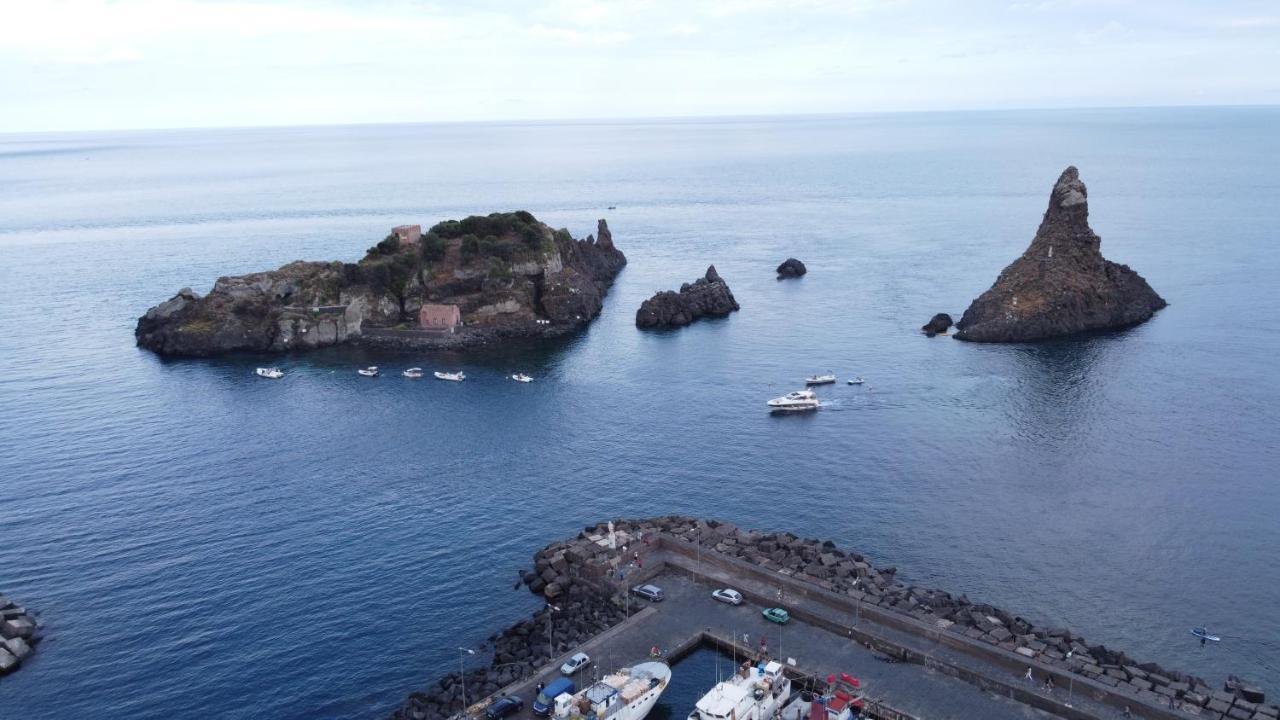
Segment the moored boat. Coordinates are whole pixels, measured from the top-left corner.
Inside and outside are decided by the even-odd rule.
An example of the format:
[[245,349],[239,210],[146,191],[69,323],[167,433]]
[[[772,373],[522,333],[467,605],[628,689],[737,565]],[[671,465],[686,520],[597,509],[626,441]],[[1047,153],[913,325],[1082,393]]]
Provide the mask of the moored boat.
[[865,382],[863,378],[859,376],[859,377],[854,378],[847,381],[849,385],[860,385]]
[[380,374],[377,366],[369,366],[369,367],[358,369],[357,373],[362,376],[367,377],[376,377]]
[[452,373],[448,372],[435,371],[433,374],[437,379],[449,381],[460,382],[466,379],[465,373],[461,371],[453,372]]
[[815,410],[819,408],[820,404],[814,392],[806,389],[791,392],[784,396],[770,400],[767,403],[772,412],[799,412]]
[[795,694],[783,705],[778,715],[779,720],[851,720],[862,715],[866,702],[859,680],[841,672],[839,681],[835,675],[828,676],[826,692],[821,693],[806,691]]
[[525,374],[521,373],[516,373],[510,376],[512,380],[522,383],[528,383],[532,382],[533,378]]
[[695,708],[688,716],[689,720],[770,720],[791,694],[790,680],[785,676],[781,663],[771,661],[755,666],[745,662],[731,678],[718,683],[697,702]]
[[601,720],[644,720],[668,685],[671,677],[671,669],[665,662],[649,661],[609,674],[575,694],[564,693],[554,698],[555,710],[553,715],[561,720],[572,718],[597,718]]
[[285,374],[279,368],[271,367],[260,367],[255,369],[255,374],[260,377],[271,379],[281,379]]
[[403,371],[402,375],[407,378],[415,379],[423,377],[423,372],[421,368],[414,367],[416,368],[410,368]]
[[832,384],[836,382],[836,376],[831,373],[823,375],[815,375],[806,377],[805,381],[806,385],[817,385]]

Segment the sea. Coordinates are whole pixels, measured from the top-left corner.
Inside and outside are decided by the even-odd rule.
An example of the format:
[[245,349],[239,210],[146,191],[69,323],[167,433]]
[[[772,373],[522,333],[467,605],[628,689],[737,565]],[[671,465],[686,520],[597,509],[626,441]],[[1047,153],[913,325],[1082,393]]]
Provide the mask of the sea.
[[[0,718],[385,718],[406,695],[459,666],[459,647],[484,649],[488,636],[539,607],[517,580],[537,549],[604,519],[686,513],[839,542],[915,584],[945,589],[1218,683],[1231,672],[1280,695],[1280,203],[1280,107],[1222,107],[183,130],[0,136],[0,591],[39,613],[46,637],[33,658],[0,682]],[[605,217],[628,261],[592,325],[570,339],[463,354],[390,353],[344,347],[297,355],[168,360],[134,347],[136,318],[185,287],[206,293],[218,277],[275,268],[296,259],[355,261],[394,226],[520,209],[583,238]],[[1031,241],[1060,171],[1078,165],[1105,256],[1136,268],[1170,304],[1147,323],[1127,330],[1033,344],[977,345],[919,332],[935,312],[958,316]],[[713,264],[729,284],[742,310],[675,331],[638,331],[633,316],[645,297],[699,277]],[[819,389],[825,407],[809,416],[771,417],[764,403],[829,370],[841,383]],[[467,372],[463,384],[401,378],[407,366]],[[776,281],[774,267],[793,255],[810,268],[802,280]],[[1188,631],[1203,624],[1224,639],[1202,648]],[[287,372],[279,382],[254,377],[254,367],[271,363]],[[386,372],[372,381],[354,371],[372,363]]]

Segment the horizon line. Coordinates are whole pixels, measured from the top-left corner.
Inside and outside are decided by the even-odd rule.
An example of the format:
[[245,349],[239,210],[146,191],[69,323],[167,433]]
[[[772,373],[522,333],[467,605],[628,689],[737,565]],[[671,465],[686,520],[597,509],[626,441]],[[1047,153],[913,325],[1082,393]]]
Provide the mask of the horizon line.
[[890,110],[873,110],[803,113],[708,114],[563,118],[534,118],[388,121],[309,123],[282,123],[231,125],[151,126],[124,128],[89,128],[58,130],[1,130],[0,136],[69,135],[92,133],[184,132],[215,130],[257,130],[432,125],[528,125],[619,124],[653,122],[677,122],[797,119],[830,119],[848,117],[907,115],[1104,111],[1141,110],[1242,109],[1278,109],[1280,103],[1239,103],[1232,104],[1091,105],[1075,106],[1041,106],[998,108],[977,108]]

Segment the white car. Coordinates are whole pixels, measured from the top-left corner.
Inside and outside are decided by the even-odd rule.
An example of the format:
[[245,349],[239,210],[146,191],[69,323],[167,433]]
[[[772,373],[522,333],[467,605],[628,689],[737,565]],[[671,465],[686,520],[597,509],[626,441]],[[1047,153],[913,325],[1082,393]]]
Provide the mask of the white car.
[[739,605],[743,602],[743,598],[740,592],[729,588],[724,588],[713,591],[712,596],[715,599],[733,605]]
[[589,656],[585,653],[579,652],[568,659],[560,668],[561,673],[566,676],[571,676],[589,664],[590,660]]

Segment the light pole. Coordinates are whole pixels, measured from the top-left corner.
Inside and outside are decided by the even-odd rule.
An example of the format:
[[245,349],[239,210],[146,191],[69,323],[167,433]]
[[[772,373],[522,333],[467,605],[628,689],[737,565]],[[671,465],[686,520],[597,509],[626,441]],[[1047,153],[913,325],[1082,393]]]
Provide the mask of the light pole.
[[466,655],[475,655],[475,651],[470,649],[459,646],[459,663],[462,692],[462,711],[464,715],[468,706],[466,694],[466,690],[464,664],[464,659]]
[[[1068,662],[1067,673],[1068,671],[1069,689],[1069,696],[1067,704],[1067,707],[1073,707],[1072,700],[1073,702],[1073,687],[1074,673]],[[1070,660],[1074,654],[1074,650],[1070,650],[1066,655],[1066,660]]]
[[552,613],[560,611],[558,606],[548,604],[546,605],[547,611],[547,629],[548,647],[549,653],[548,660],[551,660],[554,656],[554,651],[552,629]]

